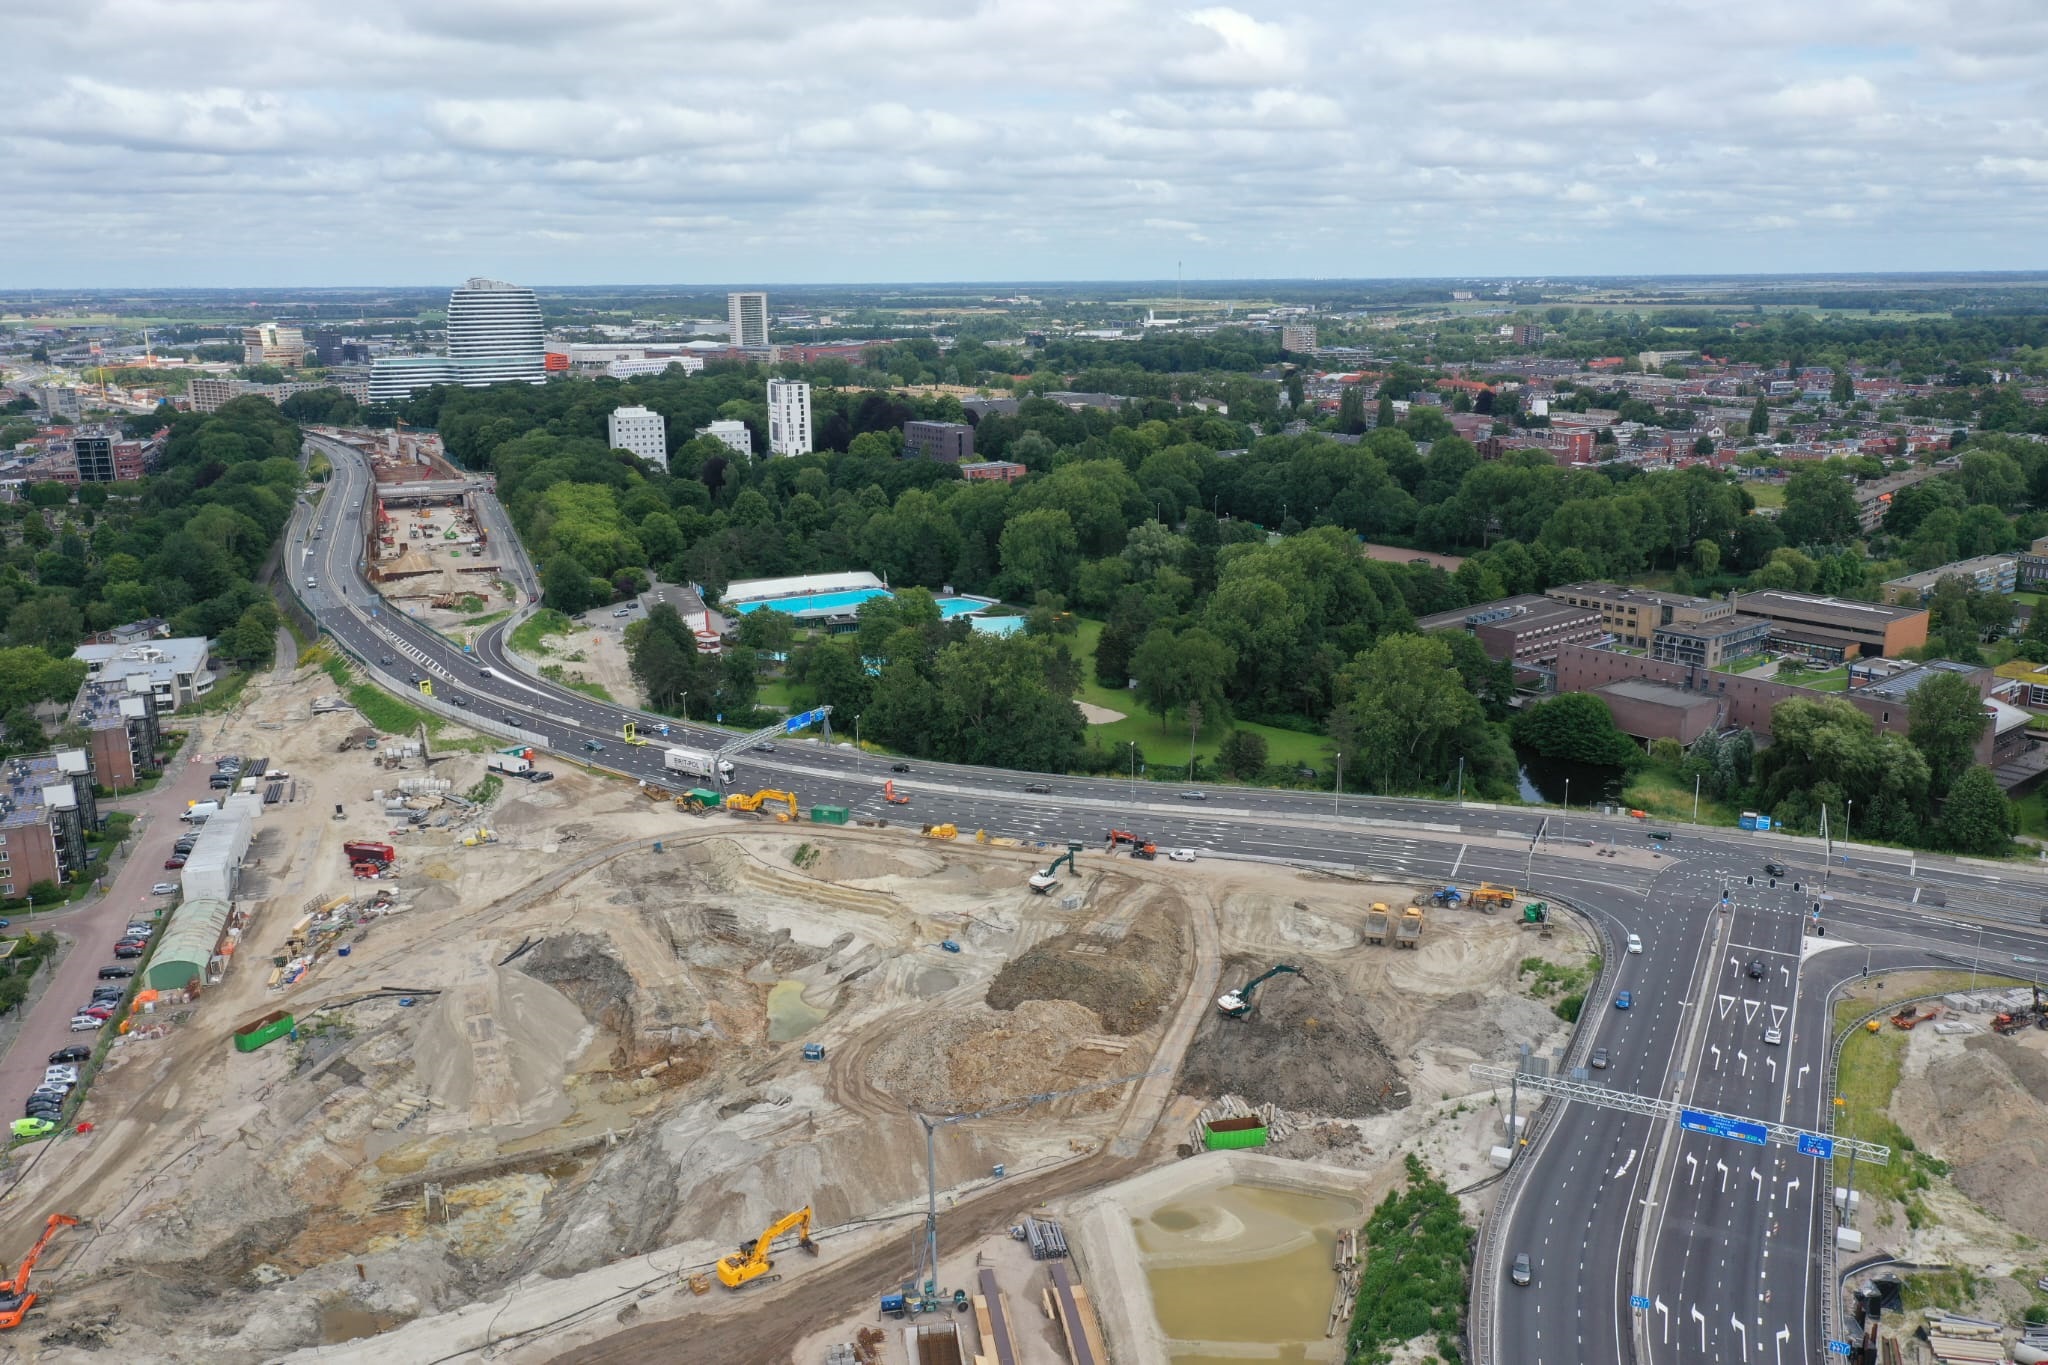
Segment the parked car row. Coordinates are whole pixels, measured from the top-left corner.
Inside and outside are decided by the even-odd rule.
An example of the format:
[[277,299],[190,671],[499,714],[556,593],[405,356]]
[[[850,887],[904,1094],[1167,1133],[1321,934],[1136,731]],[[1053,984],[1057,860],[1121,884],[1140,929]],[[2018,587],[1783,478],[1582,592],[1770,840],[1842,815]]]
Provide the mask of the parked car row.
[[114,945],[113,954],[117,961],[98,970],[98,979],[102,984],[94,988],[91,999],[74,1013],[69,1025],[73,1032],[95,1031],[114,1016],[129,989],[128,982],[135,974],[135,968],[124,964],[122,960],[138,958],[144,954],[156,927],[145,921],[135,921],[127,925],[123,935]]

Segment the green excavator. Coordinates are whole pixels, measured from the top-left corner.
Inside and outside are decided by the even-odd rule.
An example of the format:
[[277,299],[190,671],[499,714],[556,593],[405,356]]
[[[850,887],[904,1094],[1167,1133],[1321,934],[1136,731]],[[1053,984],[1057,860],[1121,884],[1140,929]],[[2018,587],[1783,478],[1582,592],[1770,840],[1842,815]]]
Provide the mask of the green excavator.
[[1063,864],[1078,876],[1076,858],[1083,845],[1077,843],[1069,843],[1067,852],[1056,859],[1044,870],[1033,874],[1028,881],[1029,888],[1035,893],[1044,894],[1059,883],[1059,871]]
[[1240,988],[1226,992],[1217,999],[1217,1009],[1228,1017],[1239,1019],[1247,1017],[1253,1010],[1253,993],[1260,984],[1277,975],[1284,974],[1301,975],[1301,969],[1295,966],[1282,964],[1274,967],[1256,977]]

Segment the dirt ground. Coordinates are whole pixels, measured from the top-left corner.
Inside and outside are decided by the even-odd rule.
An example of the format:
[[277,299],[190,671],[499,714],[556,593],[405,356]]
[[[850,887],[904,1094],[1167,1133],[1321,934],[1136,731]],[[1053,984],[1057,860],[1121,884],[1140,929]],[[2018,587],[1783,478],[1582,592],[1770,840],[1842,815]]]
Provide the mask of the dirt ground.
[[395,575],[378,581],[377,588],[392,605],[443,632],[461,638],[467,618],[509,610],[515,603],[515,591],[497,575],[498,559],[493,549],[479,550],[473,542],[475,528],[458,507],[391,508],[393,544],[379,547],[376,567]]
[[[224,980],[154,1016],[163,1035],[123,1039],[86,1106],[93,1132],[46,1145],[11,1170],[0,1249],[18,1255],[57,1207],[92,1221],[45,1260],[51,1294],[11,1344],[28,1360],[81,1361],[104,1347],[163,1361],[262,1362],[324,1347],[323,1360],[435,1359],[469,1341],[533,1332],[507,1359],[546,1359],[635,1322],[694,1315],[691,1339],[757,1342],[721,1358],[767,1360],[825,1324],[911,1269],[908,1229],[924,1202],[924,1133],[911,1110],[944,1116],[1052,1093],[1050,1100],[933,1130],[941,1208],[1000,1233],[1011,1192],[1069,1192],[1173,1158],[1201,1101],[1125,1084],[1055,1093],[1182,1062],[1176,1050],[1194,1034],[1192,1090],[1290,1080],[1279,1101],[1300,1123],[1278,1152],[1366,1168],[1422,1143],[1454,1173],[1483,1161],[1487,1135],[1463,1068],[1562,1025],[1512,985],[1520,958],[1581,953],[1470,912],[1434,915],[1419,952],[1361,946],[1362,905],[1414,891],[1213,859],[1195,868],[1085,858],[1078,910],[1025,889],[1035,854],[872,831],[688,816],[560,761],[550,784],[507,783],[486,810],[440,806],[421,829],[395,820],[370,798],[424,776],[466,792],[483,776],[482,753],[454,752],[435,764],[337,748],[357,718],[309,712],[326,679],[308,668],[294,680],[254,682],[245,708],[194,737],[202,753],[265,752],[306,788],[304,800],[265,812],[240,905],[251,917]],[[699,1269],[801,1205],[839,1253],[874,1257],[872,1271],[789,1262],[791,1283],[737,1297],[678,1292],[677,1274]],[[1251,1022],[1217,1019],[1194,939],[1215,924],[1228,985],[1257,963],[1299,962],[1307,980],[1270,984]],[[400,850],[394,878],[356,882],[339,850],[347,838],[385,839]],[[299,1035],[245,1055],[228,1045],[231,1031],[275,1008],[293,1012]],[[1366,1070],[1370,1104],[1306,1082],[1319,1065]],[[580,1318],[566,1294],[602,1302],[641,1274],[632,1315]],[[815,1283],[815,1317],[793,1322],[777,1303],[800,1302]],[[293,985],[272,986],[278,959],[306,969]],[[1111,1158],[1112,1138],[1145,1139]]]

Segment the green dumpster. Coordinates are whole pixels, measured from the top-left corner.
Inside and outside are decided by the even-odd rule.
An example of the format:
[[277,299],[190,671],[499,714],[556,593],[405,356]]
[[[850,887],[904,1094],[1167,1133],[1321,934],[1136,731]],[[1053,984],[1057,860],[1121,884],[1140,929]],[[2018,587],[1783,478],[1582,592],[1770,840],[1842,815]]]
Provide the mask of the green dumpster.
[[687,795],[701,804],[706,808],[718,808],[722,802],[722,793],[715,790],[700,788],[690,789]]
[[1263,1120],[1255,1116],[1216,1119],[1208,1124],[1204,1134],[1205,1150],[1224,1150],[1263,1147],[1268,1141],[1268,1129]]
[[240,1052],[252,1052],[279,1038],[291,1033],[296,1023],[288,1012],[274,1011],[237,1030],[233,1036],[234,1046]]
[[840,825],[848,824],[849,812],[845,807],[822,805],[814,805],[811,809],[811,818],[813,822]]

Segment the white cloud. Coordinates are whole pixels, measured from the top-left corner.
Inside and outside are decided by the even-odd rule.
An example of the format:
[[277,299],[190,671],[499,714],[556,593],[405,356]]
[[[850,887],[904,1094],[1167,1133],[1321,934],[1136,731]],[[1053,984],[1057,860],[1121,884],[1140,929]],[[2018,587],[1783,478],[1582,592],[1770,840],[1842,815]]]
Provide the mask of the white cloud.
[[[528,0],[19,0],[0,8],[0,45],[18,78],[0,85],[0,147],[11,176],[0,242],[13,284],[149,282],[175,257],[191,282],[436,282],[485,269],[545,282],[766,278],[1048,278],[1154,274],[1167,241],[1195,276],[2008,267],[2037,265],[2048,184],[2048,9],[2036,0],[1778,0],[1730,20],[1722,0],[1656,0],[1615,11],[1568,0],[1447,0],[1409,11],[1305,0],[1285,9],[1158,0],[781,0],[613,0],[599,7]],[[1905,216],[1902,204],[1970,210]]]

